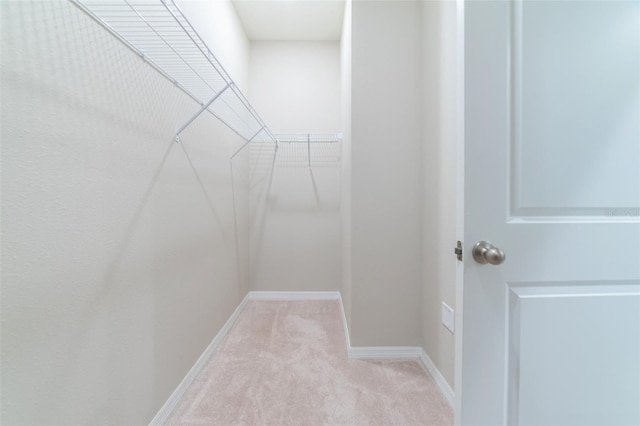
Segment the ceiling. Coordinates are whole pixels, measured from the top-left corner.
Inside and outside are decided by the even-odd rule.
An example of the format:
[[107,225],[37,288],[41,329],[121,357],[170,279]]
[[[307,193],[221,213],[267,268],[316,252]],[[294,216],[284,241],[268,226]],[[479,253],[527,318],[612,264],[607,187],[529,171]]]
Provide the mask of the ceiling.
[[344,0],[232,0],[235,8],[243,25],[248,38],[253,41],[317,41],[340,40],[344,10]]

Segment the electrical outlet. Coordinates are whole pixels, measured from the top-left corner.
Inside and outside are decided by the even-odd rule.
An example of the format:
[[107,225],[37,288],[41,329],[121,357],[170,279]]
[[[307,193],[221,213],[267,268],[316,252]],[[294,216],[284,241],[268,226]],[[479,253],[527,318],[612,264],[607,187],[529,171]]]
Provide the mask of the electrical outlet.
[[450,331],[454,334],[454,310],[444,302],[442,302],[442,311],[441,318],[442,324]]

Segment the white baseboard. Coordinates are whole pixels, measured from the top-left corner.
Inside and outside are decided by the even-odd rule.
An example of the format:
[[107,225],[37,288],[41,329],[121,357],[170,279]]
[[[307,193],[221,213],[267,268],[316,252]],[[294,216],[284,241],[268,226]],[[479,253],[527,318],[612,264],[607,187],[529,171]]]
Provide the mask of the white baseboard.
[[261,300],[266,301],[270,300],[277,301],[314,300],[340,300],[340,293],[337,291],[251,291],[248,295],[249,300]]
[[229,318],[224,325],[198,359],[190,370],[152,420],[149,425],[163,425],[169,417],[174,409],[189,387],[206,364],[209,359],[231,328],[249,300],[249,295],[247,294],[240,303]]
[[421,349],[420,359],[425,367],[429,372],[434,379],[438,387],[451,407],[453,408],[455,403],[455,395],[453,390],[441,373],[430,358],[425,351]]
[[378,360],[385,359],[413,359],[420,360],[424,366],[426,370],[430,373],[439,389],[451,407],[453,407],[455,402],[454,392],[446,380],[424,350],[420,347],[394,347],[390,346],[374,347],[355,347],[347,346],[349,359],[357,359],[370,360],[374,359]]
[[342,320],[344,329],[346,343],[347,353],[351,349],[350,336],[348,328],[348,325],[344,308],[344,305],[341,294],[342,293],[338,292],[339,296],[339,300],[341,311]]
[[341,307],[341,311],[345,334],[348,357],[352,359],[419,359],[432,376],[443,395],[453,408],[454,402],[454,392],[432,361],[421,347],[394,347],[390,346],[372,347],[351,347],[350,339],[343,302],[339,291],[316,292],[312,291],[292,292],[274,292],[254,291],[247,294],[237,307],[224,325],[168,399],[151,421],[149,425],[161,425],[165,423],[182,397],[231,328],[249,300],[276,301],[313,300],[339,300]]
[[436,366],[423,349],[422,347],[400,347],[388,346],[366,347],[351,347],[349,332],[346,320],[342,298],[339,298],[342,310],[342,317],[345,333],[348,358],[353,359],[374,359],[378,360],[385,359],[417,359],[421,361],[425,368],[433,378],[436,384],[451,407],[453,408],[455,403],[455,396],[453,390]]
[[349,358],[358,359],[419,359],[422,351],[422,347],[403,347],[382,346],[378,347],[348,347],[348,354]]
[[367,347],[352,347],[341,294],[339,291],[299,291],[295,292],[283,291],[252,291],[247,296],[247,300],[280,301],[311,300],[339,300],[340,304],[346,342],[347,351],[349,359],[413,359],[420,360],[426,369],[432,376],[436,384],[447,401],[453,408],[455,399],[453,390],[435,365],[426,353],[421,347],[399,347],[389,346]]
[[269,292],[253,291],[246,295],[221,329],[168,399],[151,421],[149,425],[161,425],[165,423],[178,403],[195,379],[211,356],[233,325],[249,300],[280,301],[291,300],[341,300],[340,293],[336,291],[317,292],[313,291],[287,292]]

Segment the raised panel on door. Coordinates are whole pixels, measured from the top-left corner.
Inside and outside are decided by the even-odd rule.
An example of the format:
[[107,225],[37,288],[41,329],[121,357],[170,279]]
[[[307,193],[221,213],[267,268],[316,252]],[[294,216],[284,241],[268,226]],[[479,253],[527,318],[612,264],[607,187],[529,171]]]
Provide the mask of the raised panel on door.
[[638,29],[640,3],[635,1],[533,1],[513,2],[511,27],[512,95],[512,197],[512,216],[638,216],[640,212],[640,101],[638,94],[640,83],[640,39]]
[[617,284],[602,282],[562,282],[558,283],[509,283],[508,378],[508,424],[527,425],[603,424],[618,425],[640,423],[640,300],[640,284],[631,282]]

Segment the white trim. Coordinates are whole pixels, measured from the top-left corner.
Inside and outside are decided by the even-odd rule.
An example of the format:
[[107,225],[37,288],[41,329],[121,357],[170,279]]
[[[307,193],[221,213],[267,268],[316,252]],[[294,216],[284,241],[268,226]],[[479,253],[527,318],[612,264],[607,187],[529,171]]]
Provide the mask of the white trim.
[[405,347],[383,346],[378,347],[348,347],[348,356],[352,359],[419,359],[422,351],[422,347]]
[[464,246],[474,244],[465,240],[464,224],[465,220],[465,100],[465,0],[456,0],[456,55],[457,61],[456,68],[456,129],[456,229],[457,239],[463,242],[464,257],[465,261],[456,263],[456,281],[455,322],[457,330],[454,336],[455,340],[454,345],[454,386],[456,390],[454,408],[454,424],[458,425],[462,424],[462,408],[463,376],[464,372],[462,359],[463,351],[464,317],[463,319],[464,297],[463,293],[464,287],[464,262],[469,259],[470,251]]
[[416,359],[420,360],[425,368],[430,374],[444,397],[453,409],[456,401],[454,391],[441,373],[422,347],[413,347],[409,346],[405,347],[381,346],[375,347],[352,347],[350,341],[350,337],[342,298],[340,293],[338,292],[346,341],[347,354],[349,359]]
[[251,291],[248,295],[248,300],[263,300],[284,301],[307,300],[341,300],[339,291]]
[[163,425],[169,417],[174,409],[189,387],[206,364],[213,353],[217,348],[223,339],[232,327],[250,298],[248,293],[240,303],[229,318],[224,325],[198,359],[162,407],[151,421],[149,425]]
[[348,328],[348,325],[344,308],[344,305],[340,291],[339,293],[339,301],[341,309],[342,321],[343,323],[345,336],[347,352],[348,352],[348,354],[351,349],[350,336]]
[[384,346],[376,347],[351,347],[347,322],[341,295],[339,291],[315,292],[250,292],[246,295],[221,329],[168,399],[151,421],[149,425],[161,425],[165,423],[178,403],[233,325],[246,305],[251,300],[275,301],[310,300],[336,300],[340,301],[342,319],[344,327],[348,357],[352,359],[416,359],[421,361],[434,380],[436,384],[449,404],[453,406],[455,398],[454,392],[435,365],[421,347]]
[[352,347],[347,346],[349,359],[413,359],[420,360],[425,368],[430,374],[434,380],[437,386],[451,407],[453,408],[455,404],[455,395],[453,390],[444,377],[426,353],[421,347],[395,347],[391,346],[373,347]]
[[455,395],[453,390],[449,384],[425,351],[421,349],[420,359],[425,367],[429,372],[433,378],[436,384],[445,398],[448,402],[451,407],[453,408],[455,404]]

